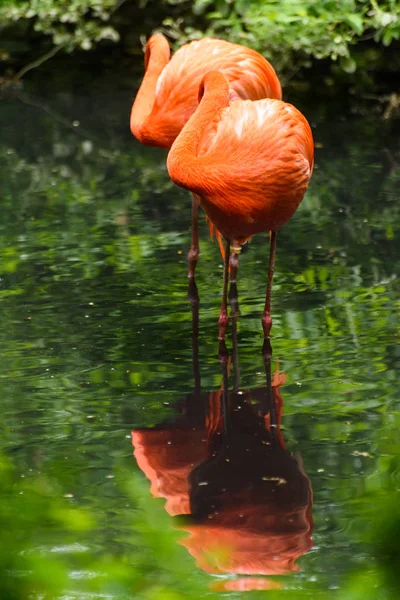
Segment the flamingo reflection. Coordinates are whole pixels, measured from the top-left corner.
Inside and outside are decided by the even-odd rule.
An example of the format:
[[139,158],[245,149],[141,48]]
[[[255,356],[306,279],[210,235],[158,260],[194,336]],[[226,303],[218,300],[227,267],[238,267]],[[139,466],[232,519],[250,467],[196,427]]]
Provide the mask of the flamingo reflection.
[[[264,353],[267,387],[245,390],[240,390],[237,351],[236,318],[232,319],[233,352],[232,362],[222,341],[220,353],[223,372],[223,382],[219,390],[201,394],[198,369],[196,304],[194,304],[194,334],[193,339],[194,391],[180,401],[181,413],[172,423],[165,423],[151,429],[139,429],[132,432],[134,455],[140,468],[151,482],[151,495],[166,498],[165,508],[171,516],[186,515],[180,522],[179,527],[190,535],[180,541],[195,558],[197,566],[209,573],[247,575],[233,580],[217,581],[213,587],[220,590],[264,589],[279,586],[279,582],[253,577],[257,575],[280,575],[298,571],[296,560],[312,547],[312,488],[300,459],[295,459],[285,447],[281,426],[283,402],[280,390],[286,377],[277,369],[271,378],[271,353]],[[228,385],[231,361],[234,367],[233,389],[229,391]]]

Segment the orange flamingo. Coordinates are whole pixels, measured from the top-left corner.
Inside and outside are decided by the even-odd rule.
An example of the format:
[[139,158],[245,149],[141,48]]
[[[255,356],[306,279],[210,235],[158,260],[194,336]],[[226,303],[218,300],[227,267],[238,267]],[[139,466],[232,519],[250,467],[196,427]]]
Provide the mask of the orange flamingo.
[[270,256],[266,300],[262,319],[265,341],[269,340],[270,331],[272,324],[270,306],[277,232],[292,216],[301,202],[308,186],[313,169],[314,147],[311,129],[305,117],[293,106],[276,99],[249,100],[230,102],[229,82],[222,72],[212,71],[204,77],[199,90],[200,104],[173,144],[167,159],[167,167],[172,180],[178,185],[191,191],[199,197],[199,202],[213,224],[226,240],[223,296],[219,322],[219,339],[224,340],[228,323],[227,298],[228,259],[231,246],[238,248],[255,234],[270,230]]
[[[231,101],[242,99],[281,98],[281,85],[273,68],[267,60],[254,50],[222,40],[207,38],[184,45],[170,58],[170,49],[167,39],[161,34],[154,34],[147,42],[145,53],[145,75],[132,107],[130,125],[133,135],[144,144],[165,148],[169,148],[198,106],[198,89],[204,75],[212,69],[220,70],[226,76],[230,86],[229,96]],[[198,213],[199,199],[193,194],[192,207],[192,234],[191,247],[188,255],[190,279],[194,277],[199,252],[198,229]],[[232,269],[237,269],[237,259],[232,256]]]

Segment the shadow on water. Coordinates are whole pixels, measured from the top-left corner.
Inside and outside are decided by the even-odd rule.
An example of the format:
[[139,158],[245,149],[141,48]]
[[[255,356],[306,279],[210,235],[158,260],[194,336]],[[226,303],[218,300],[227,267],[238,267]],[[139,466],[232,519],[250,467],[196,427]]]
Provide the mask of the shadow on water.
[[[175,526],[189,534],[181,542],[195,559],[197,567],[211,574],[240,576],[213,582],[210,587],[217,591],[276,589],[283,587],[282,583],[261,576],[289,574],[299,570],[296,560],[311,549],[313,525],[312,514],[312,489],[299,452],[295,458],[286,448],[282,430],[283,400],[280,390],[286,379],[277,360],[275,373],[271,374],[271,350],[264,354],[266,386],[246,390],[240,387],[237,329],[237,317],[232,317],[232,357],[228,352],[225,342],[220,342],[219,357],[222,369],[222,383],[217,391],[201,391],[201,379],[198,354],[198,304],[192,297],[193,337],[193,392],[178,400],[179,416],[150,428],[132,430],[132,441],[137,464],[150,482],[151,496],[166,499],[165,510],[173,517],[181,517]],[[232,375],[233,383],[231,391],[229,384]]]

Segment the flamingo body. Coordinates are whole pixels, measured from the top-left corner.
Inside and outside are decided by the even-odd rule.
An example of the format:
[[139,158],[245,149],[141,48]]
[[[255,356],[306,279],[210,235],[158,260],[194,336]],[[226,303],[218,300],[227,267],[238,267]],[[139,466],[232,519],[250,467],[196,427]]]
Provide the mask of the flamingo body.
[[224,74],[230,85],[230,101],[241,99],[281,98],[281,85],[273,68],[267,60],[254,50],[219,39],[207,38],[184,45],[171,58],[168,42],[162,34],[155,34],[148,40],[145,57],[146,73],[132,108],[130,124],[133,135],[143,144],[169,148],[198,106],[198,90],[204,75],[211,70],[219,70]]
[[[193,192],[215,227],[226,239],[223,294],[219,323],[219,339],[223,341],[228,323],[227,304],[227,281],[230,263],[236,279],[237,263],[228,258],[232,242],[236,245],[242,244],[254,234],[267,230],[271,231],[270,244],[270,254],[266,300],[262,319],[265,341],[263,352],[269,353],[268,341],[272,324],[270,313],[271,294],[277,231],[291,218],[304,196],[312,173],[314,156],[314,147],[311,129],[305,118],[294,106],[275,99],[230,101],[229,82],[222,72],[210,71],[202,80],[199,91],[201,100],[197,109],[184,127],[172,146],[167,159],[167,167],[172,180],[177,184]],[[235,279],[230,282],[236,285]]]
[[290,219],[299,205],[305,193],[312,173],[313,163],[313,140],[310,126],[304,117],[294,106],[276,99],[247,100],[230,103],[228,84],[221,74],[212,73],[204,79],[210,86],[196,112],[172,147],[167,160],[168,171],[174,182],[198,195],[201,205],[215,226],[226,239],[242,243],[255,234],[267,230],[276,231]]

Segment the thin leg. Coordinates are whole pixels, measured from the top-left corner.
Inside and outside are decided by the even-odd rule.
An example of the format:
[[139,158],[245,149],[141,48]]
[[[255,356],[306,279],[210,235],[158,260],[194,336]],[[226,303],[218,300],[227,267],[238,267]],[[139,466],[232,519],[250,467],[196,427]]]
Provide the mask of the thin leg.
[[229,411],[229,374],[228,370],[229,366],[229,353],[226,346],[225,339],[219,341],[219,360],[222,368],[223,380],[222,408],[223,410],[224,434],[224,439],[225,445],[229,444],[231,436],[230,409]]
[[237,316],[232,316],[232,359],[234,370],[234,383],[233,392],[236,393],[238,392],[240,383],[240,375],[238,353],[238,347],[237,324]]
[[277,420],[276,407],[272,388],[271,367],[271,362],[272,350],[269,338],[264,339],[263,354],[266,376],[266,385],[264,402],[262,404],[262,411],[265,416],[269,414],[269,428],[272,438],[276,441],[276,434]]
[[192,196],[192,232],[191,247],[188,254],[188,263],[189,265],[188,276],[190,279],[194,278],[199,252],[198,222],[199,203],[197,198],[194,193]]
[[235,245],[231,247],[231,252],[229,261],[230,279],[230,283],[229,298],[231,306],[231,316],[240,316],[240,313],[238,301],[238,294],[236,281],[237,277],[239,258],[241,247],[235,244]]
[[270,233],[270,254],[269,259],[268,280],[267,285],[266,300],[264,310],[262,317],[262,324],[264,332],[264,338],[269,339],[270,335],[270,331],[272,326],[271,311],[271,300],[272,282],[274,270],[274,265],[276,246],[276,232],[272,231]]
[[[232,436],[232,429],[230,420],[229,399],[228,366],[228,360],[223,360],[225,361],[221,361],[223,373],[223,407],[224,429],[224,445],[226,446],[230,444]],[[220,343],[225,345],[225,340]]]
[[224,340],[229,320],[227,310],[227,300],[228,278],[229,267],[230,247],[230,240],[227,240],[225,250],[224,272],[223,285],[223,294],[220,314],[218,323],[219,329],[219,340]]
[[194,278],[190,278],[189,281],[189,285],[188,296],[191,303],[192,317],[192,351],[193,365],[194,387],[194,392],[196,396],[200,393],[200,383],[201,385],[200,374],[198,346],[199,316],[199,299],[197,287]]

